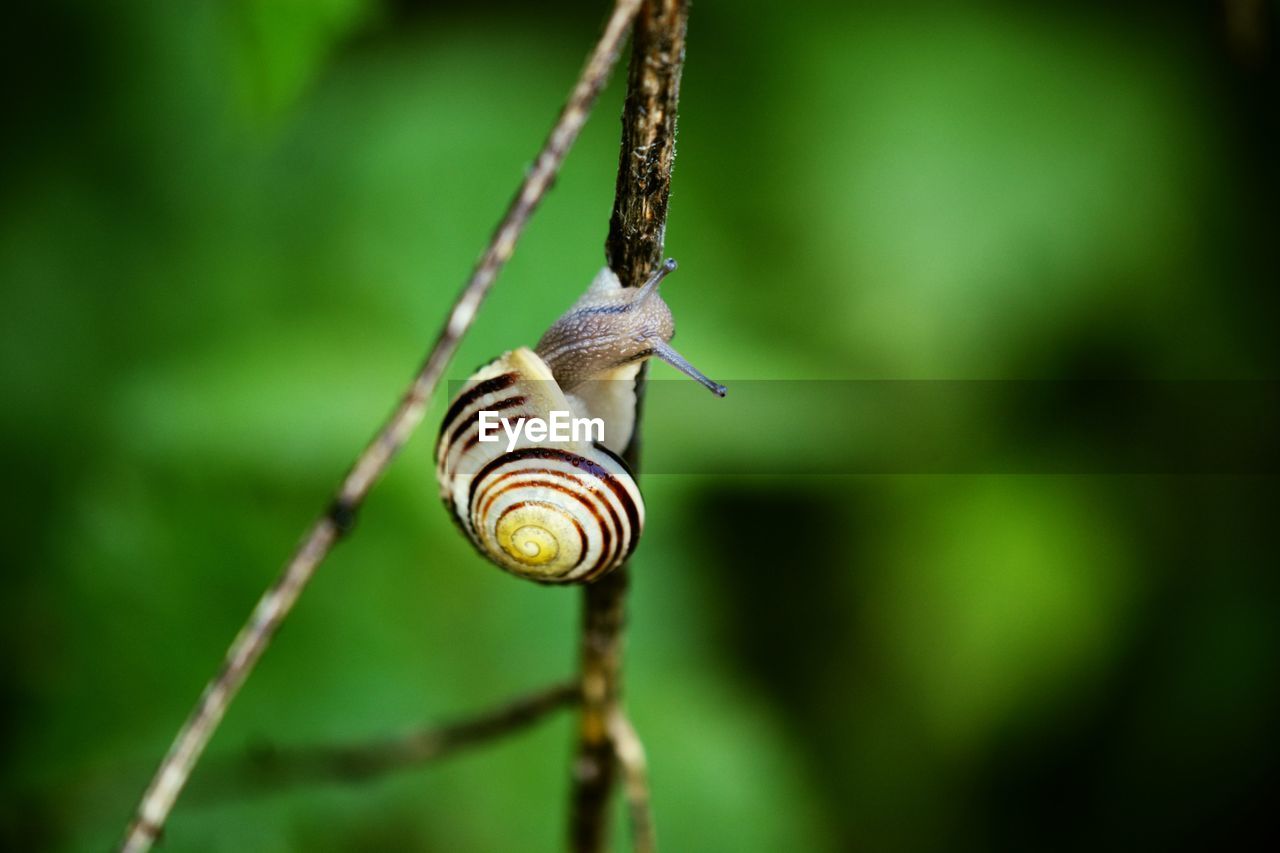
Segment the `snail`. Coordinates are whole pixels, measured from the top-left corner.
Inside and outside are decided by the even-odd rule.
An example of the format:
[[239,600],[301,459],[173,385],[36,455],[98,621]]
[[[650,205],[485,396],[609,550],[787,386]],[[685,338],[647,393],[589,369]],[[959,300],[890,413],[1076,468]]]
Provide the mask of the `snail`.
[[[572,583],[593,580],[624,562],[634,550],[644,525],[644,504],[639,490],[621,455],[631,440],[636,418],[636,380],[642,364],[651,357],[665,361],[722,397],[726,390],[699,372],[669,345],[675,329],[670,310],[657,291],[660,283],[678,265],[669,258],[640,288],[625,288],[610,268],[601,269],[584,295],[548,329],[535,348],[517,347],[483,366],[467,380],[446,411],[436,445],[437,477],[445,507],[480,552],[506,571],[543,583]],[[575,434],[567,440],[553,440],[530,429],[517,437],[510,426],[545,421],[554,413],[570,413],[575,419],[599,421],[604,428],[597,441]],[[507,432],[501,442],[481,429],[500,417]]]

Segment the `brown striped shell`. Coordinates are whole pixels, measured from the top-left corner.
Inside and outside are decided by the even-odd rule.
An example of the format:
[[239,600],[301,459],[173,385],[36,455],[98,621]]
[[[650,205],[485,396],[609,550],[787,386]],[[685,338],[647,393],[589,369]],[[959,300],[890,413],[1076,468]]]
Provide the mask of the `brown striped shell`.
[[523,435],[514,450],[509,450],[505,434],[496,443],[479,442],[478,416],[481,410],[497,411],[505,418],[546,417],[552,409],[587,415],[561,391],[544,361],[530,349],[521,348],[505,354],[476,373],[453,400],[444,420],[437,446],[437,475],[445,505],[483,555],[511,573],[546,583],[570,583],[590,580],[621,564],[633,550],[643,527],[644,507],[640,492],[626,466],[610,451],[587,442],[531,442]]
[[[548,584],[590,581],[624,562],[634,549],[644,524],[644,505],[636,483],[619,456],[629,444],[635,423],[635,383],[641,364],[649,358],[661,358],[723,397],[726,390],[700,373],[669,345],[675,329],[670,310],[658,293],[658,285],[677,265],[668,259],[642,287],[625,288],[607,267],[601,270],[586,293],[542,337],[535,352],[524,347],[508,352],[482,368],[467,381],[447,410],[436,446],[437,476],[445,506],[482,554],[509,572]],[[513,448],[506,439],[492,443],[479,441],[479,412],[489,410],[513,422],[522,417],[548,419],[552,411],[568,412],[572,418],[600,418],[604,424],[603,441],[531,442],[523,433]]]

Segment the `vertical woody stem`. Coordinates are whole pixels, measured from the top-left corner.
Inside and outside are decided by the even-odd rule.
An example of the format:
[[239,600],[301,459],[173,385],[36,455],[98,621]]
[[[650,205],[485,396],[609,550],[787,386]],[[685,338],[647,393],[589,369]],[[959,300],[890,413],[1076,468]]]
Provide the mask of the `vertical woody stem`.
[[672,168],[674,160],[677,110],[681,75],[684,61],[688,0],[646,0],[636,20],[622,123],[622,140],[614,206],[605,247],[607,262],[625,286],[640,286],[662,260]]
[[586,587],[582,643],[582,709],[578,751],[574,767],[574,786],[571,819],[572,848],[579,853],[596,853],[606,848],[609,800],[617,774],[617,765],[608,727],[610,711],[620,700],[625,595],[628,582],[628,571],[625,564]]
[[[636,20],[622,123],[622,138],[615,201],[605,246],[607,262],[625,286],[639,286],[662,260],[674,149],[679,88],[684,58],[688,0],[645,0]],[[574,776],[571,828],[572,848],[580,853],[605,850],[608,833],[608,804],[618,771],[617,744],[613,743],[614,720],[626,718],[621,711],[623,638],[628,569],[625,565],[585,587],[581,654],[582,714]],[[634,470],[638,466],[639,416],[635,436],[625,455]],[[644,832],[636,832],[637,845],[651,846],[651,826],[645,821]],[[647,802],[632,801],[632,812],[647,811]],[[642,399],[645,372],[641,373],[636,395]]]

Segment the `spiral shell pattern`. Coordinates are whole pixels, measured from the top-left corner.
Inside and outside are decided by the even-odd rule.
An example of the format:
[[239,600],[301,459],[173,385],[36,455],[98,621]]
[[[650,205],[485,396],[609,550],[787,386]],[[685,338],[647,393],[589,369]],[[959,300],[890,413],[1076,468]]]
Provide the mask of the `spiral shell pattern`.
[[478,416],[481,410],[496,411],[508,419],[546,417],[552,409],[570,411],[570,405],[540,358],[528,349],[511,351],[480,370],[453,400],[444,419],[437,445],[437,471],[442,497],[455,520],[484,556],[511,573],[545,583],[570,583],[590,580],[621,564],[632,553],[643,526],[644,508],[640,492],[623,462],[603,447],[584,442],[524,443],[508,452],[505,435],[500,443],[479,442]]

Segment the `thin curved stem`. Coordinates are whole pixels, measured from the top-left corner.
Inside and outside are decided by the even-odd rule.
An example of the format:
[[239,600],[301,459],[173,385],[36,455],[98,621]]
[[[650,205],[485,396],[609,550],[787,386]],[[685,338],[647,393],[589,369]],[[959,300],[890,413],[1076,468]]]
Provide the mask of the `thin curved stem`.
[[633,846],[633,853],[655,853],[656,843],[648,779],[647,762],[643,745],[630,720],[620,707],[614,707],[609,720],[609,731],[622,775],[624,792],[627,800]]
[[477,714],[441,725],[427,726],[396,736],[347,744],[256,748],[250,754],[208,767],[189,795],[198,802],[218,801],[266,792],[274,793],[294,787],[328,783],[359,783],[417,767],[465,748],[522,731],[555,712],[579,702],[580,686],[574,681],[543,688]]
[[603,31],[547,139],[467,282],[463,287],[438,338],[398,406],[350,469],[328,509],[316,520],[276,581],[268,588],[228,650],[222,665],[204,690],[153,777],[122,840],[120,849],[129,853],[147,851],[159,835],[183,787],[230,704],[316,570],[339,539],[350,530],[363,500],[423,417],[428,402],[454,352],[541,199],[546,194],[605,83],[639,7],[640,0],[617,0]]

